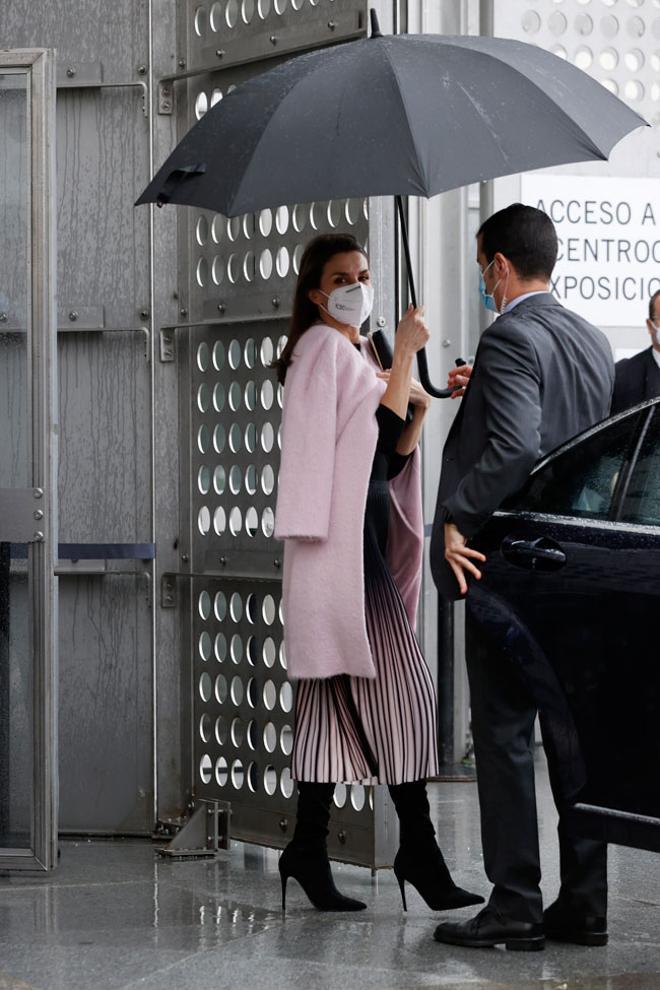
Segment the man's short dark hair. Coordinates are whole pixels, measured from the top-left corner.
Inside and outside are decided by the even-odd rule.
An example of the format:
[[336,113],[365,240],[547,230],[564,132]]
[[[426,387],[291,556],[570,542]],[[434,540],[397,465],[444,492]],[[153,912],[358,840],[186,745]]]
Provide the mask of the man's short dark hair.
[[482,224],[477,234],[481,239],[481,249],[489,264],[493,260],[495,253],[500,252],[511,262],[519,276],[524,279],[537,277],[550,278],[557,258],[558,242],[553,222],[544,211],[519,203],[515,203],[495,213]]
[[649,319],[651,322],[655,322],[654,312],[655,310],[655,303],[660,297],[660,290],[658,290],[650,297],[649,304]]

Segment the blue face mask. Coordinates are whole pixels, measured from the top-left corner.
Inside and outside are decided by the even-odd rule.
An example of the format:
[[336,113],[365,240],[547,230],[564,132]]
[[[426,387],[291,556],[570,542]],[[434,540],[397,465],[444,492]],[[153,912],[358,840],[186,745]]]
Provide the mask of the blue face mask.
[[[487,293],[485,284],[484,275],[492,265],[495,259],[493,259],[483,272],[480,272],[479,290],[482,303],[487,310],[497,313],[499,312],[493,293]],[[495,287],[499,284],[499,280]]]

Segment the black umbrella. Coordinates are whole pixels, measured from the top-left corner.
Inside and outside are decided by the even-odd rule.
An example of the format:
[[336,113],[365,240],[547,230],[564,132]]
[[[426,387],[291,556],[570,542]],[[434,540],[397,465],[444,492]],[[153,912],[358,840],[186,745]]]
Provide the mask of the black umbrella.
[[[569,63],[533,45],[499,38],[425,35],[382,36],[372,10],[372,37],[306,53],[241,84],[205,114],[181,141],[137,201],[186,204],[214,210],[230,217],[268,207],[327,199],[395,195],[401,219],[411,298],[416,303],[401,196],[418,195],[428,197],[469,183],[546,166],[586,160],[606,160],[614,145],[626,134],[647,122],[591,77]],[[451,394],[430,385],[424,351],[417,356],[422,384],[433,396]]]

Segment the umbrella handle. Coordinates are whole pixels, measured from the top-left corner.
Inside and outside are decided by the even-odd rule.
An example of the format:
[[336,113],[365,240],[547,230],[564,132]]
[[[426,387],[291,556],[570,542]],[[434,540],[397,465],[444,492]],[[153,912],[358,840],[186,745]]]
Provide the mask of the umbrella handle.
[[[413,306],[417,308],[417,299],[408,238],[406,219],[401,196],[396,195],[396,201],[405,259],[410,299]],[[461,386],[450,388],[438,389],[431,382],[429,376],[426,349],[422,348],[417,353],[417,360],[420,383],[431,396],[439,398],[450,398],[455,391],[459,390]]]

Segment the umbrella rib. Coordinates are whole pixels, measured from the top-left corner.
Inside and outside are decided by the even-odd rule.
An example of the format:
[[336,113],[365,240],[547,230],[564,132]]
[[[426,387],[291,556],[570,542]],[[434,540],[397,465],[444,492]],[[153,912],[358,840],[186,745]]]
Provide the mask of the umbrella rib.
[[415,153],[416,170],[421,194],[426,197],[428,188],[428,176],[424,175],[424,170],[420,166],[420,159],[410,119],[408,108],[405,101],[400,83],[399,77],[387,46],[383,44],[382,48],[396,83],[396,89],[403,111],[404,116],[410,137],[411,144]]

